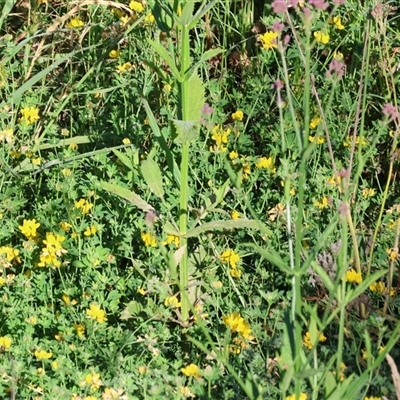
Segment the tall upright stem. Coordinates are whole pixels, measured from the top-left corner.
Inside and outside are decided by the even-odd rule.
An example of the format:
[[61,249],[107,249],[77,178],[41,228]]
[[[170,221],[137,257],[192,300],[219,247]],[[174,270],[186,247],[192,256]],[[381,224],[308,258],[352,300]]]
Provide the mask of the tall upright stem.
[[[189,142],[185,141],[182,145],[181,174],[180,209],[180,217],[179,222],[180,232],[181,236],[187,233],[187,225],[188,207],[187,203],[188,199],[188,177],[189,155]],[[185,249],[180,264],[180,279],[181,301],[181,313],[183,321],[186,322],[189,317],[189,300],[186,292],[188,284],[188,263],[187,238],[181,237],[181,245]],[[182,25],[181,30],[181,75],[183,78],[190,68],[190,53],[189,32],[186,25]],[[189,79],[187,76],[180,84],[180,118],[184,121],[188,120],[189,110]]]

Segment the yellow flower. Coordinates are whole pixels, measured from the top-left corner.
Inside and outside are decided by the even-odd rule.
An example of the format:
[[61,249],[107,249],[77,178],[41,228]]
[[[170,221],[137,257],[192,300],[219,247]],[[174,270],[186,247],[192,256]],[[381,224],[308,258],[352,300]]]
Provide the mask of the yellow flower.
[[139,288],[138,288],[137,292],[144,296],[144,295],[148,294],[146,293],[148,292],[141,287]]
[[72,225],[67,222],[63,221],[59,223],[60,228],[66,233],[72,228]]
[[362,277],[361,273],[356,272],[354,269],[350,269],[350,270],[346,272],[346,275],[345,280],[348,282],[362,283]]
[[190,377],[192,376],[196,379],[200,378],[200,371],[197,365],[196,365],[192,363],[184,368],[181,368],[181,372],[186,376]]
[[120,72],[124,72],[128,71],[132,68],[132,64],[128,62],[125,63],[117,66],[117,70]]
[[275,48],[277,48],[277,43],[278,33],[272,31],[268,31],[265,33],[260,35],[259,38],[261,40],[263,49],[268,50]]
[[330,38],[329,34],[325,33],[321,31],[315,31],[314,34],[315,39],[316,37],[317,42],[324,44],[330,43],[329,42]]
[[335,16],[337,17],[333,17],[332,22],[336,27],[337,29],[342,30],[346,27],[341,23],[341,19],[340,16]]
[[21,120],[21,122],[25,123],[27,125],[33,124],[34,123],[40,119],[39,114],[39,109],[36,107],[26,107],[20,110],[22,115]]
[[149,233],[148,232],[146,233],[142,232],[141,235],[141,237],[145,245],[145,246],[150,247],[157,247],[157,243],[156,238]]
[[228,127],[225,131],[220,125],[216,125],[212,130],[212,134],[211,138],[215,141],[214,150],[213,148],[209,149],[214,152],[219,152],[223,153],[228,149],[223,145],[228,143],[228,136],[230,135],[231,131]]
[[23,225],[19,226],[19,229],[22,233],[28,240],[32,240],[36,238],[37,236],[37,229],[40,225],[41,224],[36,221],[36,219],[28,220],[24,219],[22,224]]
[[151,13],[150,13],[145,16],[144,21],[146,23],[151,24],[155,23],[155,18],[153,14]]
[[88,201],[84,199],[80,199],[80,200],[75,202],[75,208],[80,209],[83,215],[84,214],[88,214],[90,210],[93,206],[93,204]]
[[76,151],[78,149],[78,145],[76,143],[72,143],[69,145],[69,149],[74,150],[72,151]]
[[163,243],[163,245],[167,245],[172,243],[177,247],[181,246],[180,245],[180,237],[172,234],[167,234],[167,238]]
[[123,396],[124,392],[124,390],[123,389],[105,388],[103,393],[102,396],[102,400],[125,399],[127,400],[128,398],[127,396]]
[[[364,146],[367,144],[366,140],[363,138],[360,142],[360,139],[358,135],[355,139],[355,144],[357,148],[359,145]],[[349,135],[343,143],[344,147],[350,147],[352,143],[353,138],[350,136]]]
[[365,397],[364,400],[381,400],[381,397],[376,397],[373,396],[369,397]]
[[128,145],[132,143],[131,142],[129,138],[124,138],[122,141],[122,142],[124,145]]
[[12,339],[11,338],[7,336],[2,336],[4,337],[0,337],[0,348],[7,349],[9,349],[11,345],[12,341]]
[[95,235],[97,231],[97,227],[94,225],[90,227],[87,227],[85,231],[84,230],[84,235],[87,236]]
[[222,318],[225,325],[230,328],[231,332],[238,333],[242,338],[250,340],[254,338],[251,335],[251,329],[249,323],[242,317],[241,317],[239,313],[235,312],[232,313],[227,315]]
[[177,308],[181,306],[181,302],[179,302],[178,298],[175,296],[170,296],[165,299],[164,304],[166,307]]
[[236,220],[240,218],[240,213],[235,210],[231,211],[231,218],[234,220]]
[[385,284],[382,282],[375,282],[369,286],[369,288],[372,292],[376,292],[382,294],[386,293],[385,292]]
[[398,251],[392,248],[388,249],[386,249],[386,252],[389,256],[389,260],[393,262],[394,261],[395,261],[399,258],[399,254]]
[[301,391],[299,398],[297,399],[295,394],[293,394],[289,396],[286,397],[286,400],[307,400],[308,397],[306,393],[302,392]]
[[222,262],[230,264],[231,268],[237,268],[237,264],[240,260],[240,258],[239,254],[235,253],[234,250],[230,249],[226,250],[225,250],[219,257]]
[[242,274],[241,270],[236,267],[234,268],[230,268],[230,270],[229,271],[231,276],[235,278],[240,278]]
[[[302,342],[304,346],[311,350],[313,348],[313,344],[311,342],[311,337],[309,332],[305,332],[307,333],[303,336],[303,342]],[[327,339],[323,333],[322,332],[319,336],[319,342],[325,342]]]
[[41,360],[46,359],[47,359],[51,358],[53,354],[51,352],[47,352],[44,350],[35,350],[34,354],[36,358]]
[[239,156],[238,152],[235,151],[231,151],[229,154],[229,158],[232,160],[234,160],[238,158]]
[[74,329],[78,336],[79,337],[85,336],[84,335],[86,327],[85,324],[78,324],[74,323],[73,326]]
[[59,365],[57,361],[53,361],[52,363],[51,361],[51,366],[53,370],[57,370],[59,367]]
[[100,374],[94,372],[90,372],[92,373],[87,374],[83,382],[80,382],[80,386],[83,387],[81,386],[89,385],[91,389],[91,390],[95,391],[99,389],[99,387],[103,385],[103,384],[100,378]]
[[87,317],[88,317],[95,320],[99,323],[103,323],[106,321],[107,321],[106,315],[104,310],[102,310],[98,304],[93,303],[90,305],[90,309],[87,309],[86,312]]
[[244,179],[247,179],[248,177],[251,173],[251,169],[249,164],[248,163],[244,163],[242,169],[243,167],[243,175]]
[[243,119],[243,112],[241,110],[237,110],[236,112],[231,115],[233,120],[235,120],[242,121]]
[[325,143],[325,138],[317,135],[315,136],[309,135],[309,137],[308,138],[311,143],[321,144]]
[[79,28],[84,26],[84,22],[78,17],[75,17],[71,19],[66,26],[70,29]]
[[335,51],[333,54],[333,58],[339,60],[343,60],[344,58],[343,53],[339,52],[340,51]]
[[138,1],[136,1],[134,0],[129,3],[129,8],[134,11],[137,12],[143,12],[144,10],[143,4]]
[[326,208],[328,205],[329,204],[328,199],[325,195],[321,200],[322,201],[316,201],[314,202],[314,206],[321,209]]
[[266,158],[267,157],[261,157],[255,165],[257,169],[268,169],[272,170],[274,169],[274,165],[272,157]]
[[[20,253],[18,249],[14,249],[10,246],[1,246],[0,249],[0,256],[5,255],[5,259],[7,260],[7,266],[12,266],[8,263],[12,263],[13,261],[17,263],[21,263],[21,260],[19,256]],[[2,258],[4,257],[0,257],[0,259]]]
[[366,198],[371,197],[375,195],[375,190],[372,188],[365,188],[364,190],[363,188],[362,194],[364,198]]
[[218,289],[222,289],[223,285],[221,281],[216,281],[212,283],[212,287],[215,289],[220,290]]
[[309,125],[310,129],[316,129],[320,123],[321,119],[319,116],[314,116],[310,122]]
[[121,54],[121,51],[119,50],[111,50],[109,53],[109,57],[113,59],[114,59],[118,58]]

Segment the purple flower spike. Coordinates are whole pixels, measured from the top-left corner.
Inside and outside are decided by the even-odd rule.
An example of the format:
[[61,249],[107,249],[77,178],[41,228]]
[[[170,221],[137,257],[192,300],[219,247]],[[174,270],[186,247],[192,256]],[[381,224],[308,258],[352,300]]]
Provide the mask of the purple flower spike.
[[272,9],[275,14],[279,14],[284,13],[287,11],[288,7],[285,0],[274,0],[272,4],[271,5]]
[[345,65],[344,63],[336,59],[333,59],[329,65],[329,69],[326,73],[326,77],[329,78],[335,77],[339,79],[344,76]]
[[390,122],[391,121],[397,118],[399,118],[399,113],[395,106],[394,105],[390,103],[386,103],[383,108],[382,111],[382,112],[385,116],[389,117]]
[[278,33],[280,33],[285,27],[285,25],[279,21],[275,21],[271,28],[272,31]]

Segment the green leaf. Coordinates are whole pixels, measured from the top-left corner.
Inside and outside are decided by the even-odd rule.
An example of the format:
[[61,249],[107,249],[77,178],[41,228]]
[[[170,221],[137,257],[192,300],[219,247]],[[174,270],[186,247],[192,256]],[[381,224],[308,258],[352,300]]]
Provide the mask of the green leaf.
[[175,142],[184,144],[193,141],[198,137],[200,129],[199,123],[195,121],[172,120],[174,124],[176,131],[177,137],[176,135]]
[[138,302],[136,301],[132,301],[127,304],[126,308],[122,311],[121,316],[120,315],[121,320],[127,320],[139,314],[143,309],[142,305]]
[[321,279],[326,289],[327,288],[330,294],[334,292],[334,285],[331,279],[326,272],[317,262],[314,261],[310,263],[313,270],[314,270]]
[[227,230],[242,229],[253,229],[258,230],[260,227],[258,221],[245,219],[237,219],[235,220],[225,220],[215,221],[209,222],[188,231],[183,237],[189,238],[198,236],[202,233],[209,231]]
[[138,195],[128,189],[121,186],[117,184],[104,181],[100,181],[99,184],[101,188],[126,200],[145,212],[152,211],[155,209],[150,205]]
[[201,62],[204,62],[216,56],[221,53],[222,53],[226,51],[224,49],[220,49],[216,48],[218,49],[211,49],[204,52],[201,58]]
[[154,115],[151,109],[149,104],[146,99],[142,97],[141,99],[146,111],[147,117],[149,121],[149,124],[157,140],[164,152],[166,157],[168,166],[175,179],[175,183],[177,184],[178,188],[180,188],[181,180],[181,173],[179,167],[176,162],[171,151],[167,145],[167,141],[160,130]]
[[189,30],[194,28],[197,23],[212,7],[216,4],[217,0],[214,0],[212,1],[203,7],[200,7],[194,16],[191,22],[188,26],[188,28]]
[[[114,148],[113,152],[121,162],[122,163],[129,169],[132,170],[134,166],[132,160],[125,154],[118,150],[115,150]],[[136,151],[138,151],[137,149]]]
[[191,75],[188,85],[190,89],[188,95],[188,100],[190,105],[189,112],[187,117],[187,121],[200,121],[201,115],[201,111],[204,105],[205,101],[205,87],[204,83],[196,71]]
[[8,16],[8,15],[14,6],[17,1],[15,0],[9,0],[4,2],[3,10],[2,10],[0,18],[0,29],[2,28],[4,21]]
[[193,17],[194,3],[194,1],[188,1],[184,6],[180,17],[179,18],[179,23],[185,26],[189,25],[192,21]]
[[160,169],[158,165],[153,159],[147,159],[141,162],[141,172],[143,177],[152,193],[153,193],[158,197],[162,199],[164,196],[164,191],[163,187],[162,174]]
[[149,44],[150,44],[160,57],[167,63],[170,68],[173,75],[178,82],[182,82],[182,78],[180,73],[174,61],[171,57],[167,51],[162,45],[162,44],[151,39],[148,39]]

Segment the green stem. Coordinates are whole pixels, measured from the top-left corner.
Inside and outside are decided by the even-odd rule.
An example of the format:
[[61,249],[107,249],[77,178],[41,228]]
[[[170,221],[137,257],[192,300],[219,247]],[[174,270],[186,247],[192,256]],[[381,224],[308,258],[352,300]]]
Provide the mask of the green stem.
[[[180,217],[179,221],[180,233],[182,235],[186,234],[187,230],[188,206],[188,178],[189,156],[189,142],[183,142],[182,147],[181,172],[180,210]],[[186,26],[182,25],[181,30],[181,77],[185,76],[190,67],[190,51],[189,32]],[[180,85],[180,100],[181,104],[180,111],[180,117],[183,121],[188,120],[189,109],[190,105],[189,98],[189,77],[186,77]],[[180,246],[184,247],[184,252],[180,264],[180,288],[181,292],[186,291],[188,284],[188,264],[187,239],[182,237]],[[181,313],[183,322],[187,322],[189,318],[189,302],[187,293],[181,296]]]

